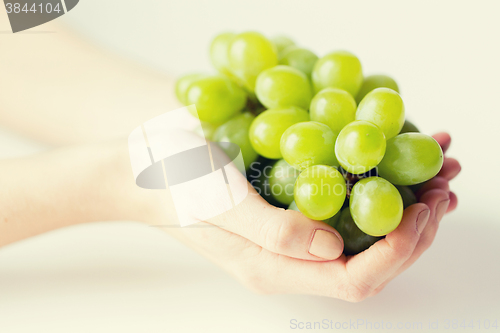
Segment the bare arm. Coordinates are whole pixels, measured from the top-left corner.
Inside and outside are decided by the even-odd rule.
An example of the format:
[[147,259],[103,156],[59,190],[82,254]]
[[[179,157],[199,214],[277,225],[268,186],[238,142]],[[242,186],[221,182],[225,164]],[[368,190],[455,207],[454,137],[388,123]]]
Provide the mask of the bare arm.
[[[0,123],[24,134],[57,145],[75,143],[96,142],[128,136],[131,130],[146,120],[178,107],[173,94],[173,80],[165,75],[140,66],[112,54],[99,49],[55,22],[51,22],[26,33],[10,34],[0,34]],[[6,31],[10,29],[6,12],[0,10],[0,31]],[[53,33],[32,33],[37,31],[53,31]]]
[[[126,140],[104,144],[77,146],[59,149],[30,157],[0,162],[0,202],[0,248],[4,245],[55,229],[86,222],[99,221],[131,220],[136,221],[151,221],[153,211],[150,207],[156,206],[155,197],[158,193],[136,187],[130,168]],[[165,200],[161,203],[166,206],[169,202]]]

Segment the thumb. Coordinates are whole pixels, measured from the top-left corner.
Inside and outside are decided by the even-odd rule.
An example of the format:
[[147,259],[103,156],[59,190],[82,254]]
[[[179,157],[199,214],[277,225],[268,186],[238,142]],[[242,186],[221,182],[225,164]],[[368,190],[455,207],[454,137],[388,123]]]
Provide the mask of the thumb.
[[333,260],[337,259],[343,252],[343,239],[335,229],[323,222],[309,219],[299,212],[277,208],[269,204],[248,184],[249,195],[238,205],[229,211],[207,221],[226,230],[239,235],[272,252],[300,259],[320,261]]

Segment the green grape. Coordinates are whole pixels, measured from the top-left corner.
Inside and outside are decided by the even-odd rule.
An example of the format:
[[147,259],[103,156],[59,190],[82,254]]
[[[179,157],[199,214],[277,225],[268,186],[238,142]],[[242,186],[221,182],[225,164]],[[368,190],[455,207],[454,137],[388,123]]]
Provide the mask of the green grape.
[[[328,219],[322,221],[329,225],[335,228],[337,223],[340,218],[341,210],[339,210],[334,216]],[[300,212],[294,200],[292,202],[287,209],[292,210]]]
[[346,185],[343,177],[339,171],[333,167],[322,165],[316,165],[303,170],[295,182],[294,192],[294,196],[297,207],[305,216],[315,220],[325,220],[334,216],[341,208],[344,202],[346,195]]
[[[246,169],[257,159],[258,155],[251,145],[248,133],[252,122],[254,120],[254,116],[248,112],[236,116],[217,128],[213,136],[214,141],[221,142],[230,142],[235,144],[240,148],[244,163]],[[230,156],[234,156],[237,154],[232,154],[229,152],[225,152]],[[225,149],[235,149],[235,146],[231,146]]]
[[250,184],[254,187],[258,194],[264,198],[268,203],[274,206],[285,208],[287,205],[283,205],[276,200],[272,194],[270,186],[269,175],[270,177],[270,170],[272,170],[272,165],[267,162],[271,162],[269,160],[262,163],[256,162],[250,166],[249,172],[257,171],[251,179],[249,179]]
[[335,153],[339,163],[345,170],[353,174],[362,174],[372,169],[378,165],[384,156],[386,149],[386,141],[383,133],[378,127],[366,121],[354,121],[343,128],[338,137],[335,146]]
[[243,109],[246,103],[246,92],[225,76],[220,75],[201,78],[192,83],[189,87],[186,100],[188,105],[195,104],[198,116],[201,121],[212,123],[221,123],[230,118]]
[[208,140],[212,140],[213,138],[214,133],[216,130],[220,125],[221,124],[212,124],[204,122],[200,122],[202,123],[194,129],[195,134],[200,135],[198,136],[203,137]]
[[276,66],[278,62],[276,47],[265,37],[261,34],[256,32],[245,32],[235,36],[229,47],[228,56],[230,70],[249,91],[254,93],[256,78],[263,70]]
[[273,167],[269,178],[270,188],[272,194],[276,200],[283,204],[289,205],[294,199],[293,195],[295,182],[300,172],[288,164],[285,160],[281,159],[275,163]]
[[397,185],[398,186],[395,186],[398,190],[401,196],[403,201],[403,205],[405,209],[410,206],[418,202],[418,201],[415,194],[414,193],[409,187],[405,186],[401,186]]
[[262,71],[257,78],[255,90],[258,99],[265,107],[270,108],[293,106],[298,106],[307,110],[311,101],[312,93],[309,81],[304,73],[294,68],[287,66],[281,65]]
[[187,98],[187,92],[192,83],[202,78],[208,77],[208,75],[204,74],[196,73],[192,73],[194,74],[188,74],[183,76],[176,81],[175,86],[175,93],[178,100],[184,105],[188,105]]
[[377,88],[368,93],[358,106],[356,114],[356,120],[363,120],[368,121],[378,126],[384,133],[387,140],[397,135],[402,128],[405,120],[405,111],[404,104],[399,94],[394,90],[387,88]]
[[210,48],[210,59],[214,67],[221,73],[225,75],[232,76],[229,68],[228,54],[229,46],[236,35],[236,34],[230,32],[226,32],[218,35],[212,40]]
[[356,96],[361,86],[363,81],[362,67],[358,58],[349,52],[345,51],[337,51],[326,55],[318,60],[315,65],[312,72],[312,79],[315,91],[317,92],[328,87],[338,88],[348,91],[352,96]]
[[388,76],[384,75],[372,75],[364,78],[363,83],[356,97],[356,103],[359,104],[360,102],[368,93],[377,88],[383,88],[381,87],[389,88],[399,93],[399,88],[395,80]]
[[402,134],[412,132],[418,133],[420,132],[418,128],[411,122],[407,120],[405,120],[404,124],[399,134]]
[[385,179],[378,177],[369,177],[361,180],[356,183],[351,191],[350,202],[350,212],[358,228],[365,233],[372,236],[382,236],[394,231],[401,221],[403,213],[403,202],[401,196],[396,188]]
[[287,65],[295,68],[301,71],[305,74],[310,78],[315,64],[318,60],[318,56],[309,50],[300,47],[294,46],[290,46],[285,49],[280,53],[281,57],[280,58],[279,63],[283,65]]
[[287,128],[296,123],[310,120],[309,119],[309,114],[304,110],[298,107],[293,106],[293,107],[269,109],[263,112],[256,117],[252,124],[249,132],[251,144],[257,153],[267,158],[274,159],[278,159],[282,158],[280,147],[280,143],[281,137]]
[[295,45],[294,41],[288,37],[286,36],[280,35],[272,38],[271,37],[271,42],[274,44],[279,55],[286,49],[291,46]]
[[280,145],[281,153],[284,159],[293,167],[301,171],[313,165],[322,165],[339,166],[339,165],[334,153],[337,134],[332,131],[327,125],[318,122],[310,121],[297,123],[289,127],[283,134],[281,138]]
[[323,123],[329,126],[335,133],[339,133],[346,125],[355,120],[356,110],[357,106],[353,97],[349,93],[344,90],[333,88],[325,88],[315,95],[311,102],[310,109],[310,114],[311,120]]
[[359,229],[355,223],[351,215],[350,208],[348,207],[341,210],[340,215],[336,223],[333,227],[339,232],[343,239],[344,243],[344,255],[354,255],[359,253],[367,249],[381,238],[368,235]]
[[441,169],[443,162],[443,153],[441,148],[435,139],[427,135],[419,133],[403,133],[387,141],[387,146],[386,153],[378,168],[378,172],[380,176],[397,185],[412,185],[424,182],[435,176]]

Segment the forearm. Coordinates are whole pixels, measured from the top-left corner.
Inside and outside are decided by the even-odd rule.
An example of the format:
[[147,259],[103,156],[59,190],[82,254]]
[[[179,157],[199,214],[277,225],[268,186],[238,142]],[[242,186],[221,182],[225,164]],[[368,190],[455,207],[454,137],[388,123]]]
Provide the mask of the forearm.
[[[143,122],[178,106],[173,94],[172,79],[165,75],[134,64],[129,61],[98,49],[54,22],[51,22],[29,31],[42,30],[56,32],[17,35],[7,34],[0,35],[1,50],[0,55],[0,123],[32,137],[54,144],[82,143],[93,142],[126,137],[132,130]],[[0,10],[0,30],[8,30],[9,26],[5,12]]]
[[0,162],[0,171],[2,175],[0,182],[0,246],[52,230],[76,224],[95,221],[122,220],[148,221],[154,218],[154,207],[157,194],[150,190],[144,190],[136,186],[131,172],[126,144],[111,143],[104,145],[95,145],[66,148],[28,158]]

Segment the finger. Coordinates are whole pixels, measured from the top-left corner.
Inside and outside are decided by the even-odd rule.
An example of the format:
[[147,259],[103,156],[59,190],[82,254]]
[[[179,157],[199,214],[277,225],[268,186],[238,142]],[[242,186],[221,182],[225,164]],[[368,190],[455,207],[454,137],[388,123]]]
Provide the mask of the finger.
[[433,135],[433,137],[440,145],[443,151],[443,153],[446,153],[451,144],[451,138],[449,134],[444,132],[443,132]]
[[450,204],[449,204],[447,212],[451,212],[451,211],[455,210],[458,205],[458,199],[455,193],[454,192],[450,192],[449,194],[450,200]]
[[449,184],[448,180],[442,177],[438,176],[436,176],[430,180],[425,183],[416,193],[417,198],[419,199],[422,195],[431,190],[436,189],[440,189],[449,192]]
[[224,213],[208,219],[197,218],[212,224],[245,238],[271,252],[300,259],[320,261],[337,259],[343,252],[343,240],[339,233],[332,227],[321,221],[314,221],[295,211],[288,211],[273,206],[266,202],[255,190],[233,163],[227,163],[231,160],[218,145],[210,145],[213,165],[225,165],[224,169],[233,195],[233,201],[238,202],[232,209],[221,209]]
[[445,158],[443,165],[439,173],[438,172],[438,176],[442,177],[448,180],[452,180],[454,178],[459,174],[461,170],[461,166],[459,162],[456,159],[452,158]]
[[249,194],[242,203],[218,217],[207,220],[207,222],[214,224],[226,230],[241,236],[271,252],[299,259],[321,261],[337,259],[343,252],[343,239],[335,229],[323,222],[309,219],[299,212],[274,207],[269,204],[248,184]]
[[412,254],[408,260],[404,262],[404,264],[376,289],[375,289],[371,295],[372,296],[380,292],[390,281],[410,267],[422,254],[426,250],[430,247],[436,235],[439,226],[439,222],[442,218],[450,202],[449,196],[447,192],[440,189],[434,189],[425,193],[422,197],[420,201],[429,207],[430,211],[430,216],[426,225],[422,231],[418,242]]
[[411,256],[420,238],[420,231],[424,229],[430,214],[430,210],[426,204],[422,203],[417,203],[407,208],[404,212],[402,220],[400,224],[395,230],[366,250],[352,257],[347,261],[346,266],[347,271],[350,276],[364,285],[371,286],[375,289],[395,273]]

